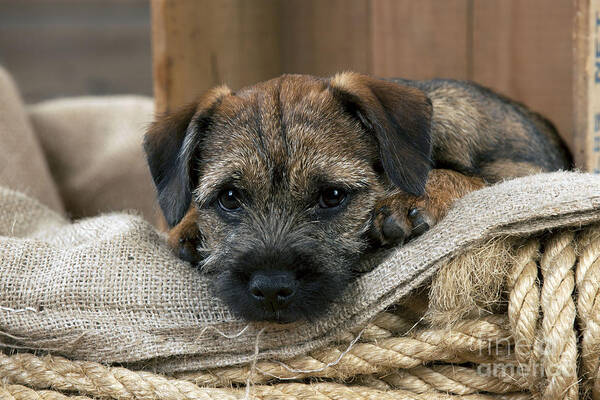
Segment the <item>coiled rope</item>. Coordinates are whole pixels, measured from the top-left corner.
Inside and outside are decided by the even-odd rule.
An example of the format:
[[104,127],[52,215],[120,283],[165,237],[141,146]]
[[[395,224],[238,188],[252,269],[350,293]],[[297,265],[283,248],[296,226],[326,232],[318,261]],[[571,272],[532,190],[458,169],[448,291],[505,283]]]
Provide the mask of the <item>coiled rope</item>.
[[[531,238],[512,250],[514,257],[506,282],[508,308],[506,314],[461,321],[450,328],[436,329],[421,327],[395,313],[383,312],[360,331],[360,340],[350,346],[359,331],[343,333],[337,343],[287,361],[258,361],[251,365],[185,373],[169,376],[53,356],[38,356],[28,353],[0,354],[0,399],[78,399],[99,398],[124,400],[155,399],[361,399],[519,399],[532,398],[555,399],[600,398],[600,225],[578,230],[564,230],[542,238]],[[242,387],[250,381],[249,391]]]

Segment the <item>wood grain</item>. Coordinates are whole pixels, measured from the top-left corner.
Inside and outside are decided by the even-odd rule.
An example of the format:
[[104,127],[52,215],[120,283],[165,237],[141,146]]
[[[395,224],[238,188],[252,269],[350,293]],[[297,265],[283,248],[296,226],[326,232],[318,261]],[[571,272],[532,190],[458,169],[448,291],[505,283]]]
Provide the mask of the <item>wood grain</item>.
[[0,64],[13,75],[26,102],[30,103],[60,96],[123,94],[135,94],[152,95],[152,79],[150,35],[150,7],[146,0],[0,0]]
[[550,3],[546,0],[475,0],[473,12],[473,72],[472,79],[526,104],[531,108],[543,114],[554,122],[562,136],[572,148],[573,145],[573,92],[572,23],[574,16],[572,0],[554,0]]
[[167,110],[189,101],[209,87],[226,82],[234,89],[284,73],[306,73],[325,76],[341,70],[354,70],[384,77],[403,77],[417,79],[440,77],[474,80],[528,105],[554,122],[564,139],[572,149],[577,148],[574,136],[574,68],[572,32],[575,9],[571,0],[537,0],[330,0],[258,0],[250,2],[243,0],[152,0],[155,91],[158,110]]
[[350,70],[366,73],[370,72],[371,54],[369,23],[370,9],[368,0],[289,0],[281,2],[281,62],[282,72],[311,74],[321,76],[327,76],[339,71]]
[[429,0],[420,1],[406,0],[380,0],[371,2],[372,12],[371,30],[372,44],[372,73],[384,77],[402,77],[414,79],[428,79],[438,77],[449,77],[459,79],[467,79],[469,50],[468,46],[469,20],[468,0],[447,0],[443,1]]
[[164,112],[191,101],[201,93],[211,87],[225,82],[234,89],[279,75],[281,69],[279,58],[280,39],[279,32],[279,3],[275,0],[222,0],[218,1],[206,0],[152,0],[152,20],[154,87],[158,112]]
[[581,168],[594,173],[600,173],[600,38],[600,0],[577,0],[575,4],[576,10],[576,16],[574,28],[574,74],[573,78],[574,122],[574,133],[573,148],[577,165]]

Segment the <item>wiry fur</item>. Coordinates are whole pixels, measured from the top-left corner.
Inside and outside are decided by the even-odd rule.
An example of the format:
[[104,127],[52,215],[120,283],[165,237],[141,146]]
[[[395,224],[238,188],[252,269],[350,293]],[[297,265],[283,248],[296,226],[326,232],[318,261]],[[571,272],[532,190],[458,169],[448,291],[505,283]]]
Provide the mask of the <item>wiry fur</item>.
[[[276,207],[269,210],[261,210],[257,212],[248,208],[247,215],[237,228],[227,236],[201,265],[203,270],[208,273],[214,273],[217,291],[221,296],[234,310],[248,319],[255,320],[275,319],[280,322],[290,322],[301,318],[310,319],[319,315],[318,311],[324,308],[324,301],[335,302],[341,292],[356,274],[350,266],[356,265],[360,256],[365,251],[365,242],[348,237],[341,237],[335,246],[328,245],[331,233],[324,229],[315,229],[315,222],[309,212],[293,213],[293,207]],[[246,289],[252,273],[264,269],[291,270],[302,283],[296,295],[302,301],[295,301],[282,312],[273,312],[262,309]],[[225,263],[228,267],[223,269]]]
[[[156,121],[147,135],[145,145],[152,174],[157,186],[159,202],[172,229],[169,240],[183,258],[198,264],[205,273],[214,276],[216,292],[236,312],[247,319],[289,322],[303,318],[311,319],[326,311],[357,273],[358,259],[374,245],[402,243],[409,235],[423,231],[414,228],[431,225],[444,215],[453,200],[492,181],[535,172],[569,167],[569,158],[558,146],[561,142],[550,123],[527,109],[474,85],[452,81],[385,81],[350,72],[327,79],[298,75],[287,75],[234,92],[222,87],[205,94],[193,107]],[[274,311],[261,308],[247,292],[251,273],[264,270],[292,271],[300,286],[288,308]],[[235,186],[244,197],[240,211],[224,212],[216,203],[221,189]],[[320,190],[331,186],[347,191],[346,201],[335,210],[318,208]],[[409,212],[416,206],[420,213]]]

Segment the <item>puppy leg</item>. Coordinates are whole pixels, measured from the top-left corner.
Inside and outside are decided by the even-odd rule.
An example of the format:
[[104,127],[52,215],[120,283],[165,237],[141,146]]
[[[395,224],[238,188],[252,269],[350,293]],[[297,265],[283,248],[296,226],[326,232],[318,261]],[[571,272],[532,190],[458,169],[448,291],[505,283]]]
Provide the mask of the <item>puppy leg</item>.
[[202,259],[197,249],[203,239],[198,228],[197,221],[197,209],[192,205],[182,220],[168,232],[168,243],[178,257],[193,264],[196,264]]
[[486,185],[481,178],[467,176],[451,170],[435,169],[430,172],[426,186],[426,192],[424,196],[420,197],[411,196],[398,190],[393,191],[380,200],[376,205],[373,226],[373,236],[384,245],[394,245],[403,243],[406,239],[420,235],[434,225],[445,216],[455,200]]

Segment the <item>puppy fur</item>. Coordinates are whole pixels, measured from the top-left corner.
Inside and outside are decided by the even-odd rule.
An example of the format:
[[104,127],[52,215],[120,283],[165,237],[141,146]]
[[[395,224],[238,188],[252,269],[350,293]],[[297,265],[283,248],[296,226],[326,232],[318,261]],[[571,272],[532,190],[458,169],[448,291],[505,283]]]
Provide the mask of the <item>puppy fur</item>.
[[[234,312],[247,319],[286,322],[317,317],[339,298],[346,285],[360,273],[357,268],[360,258],[376,246],[401,244],[410,237],[417,236],[443,217],[455,199],[487,184],[514,177],[572,167],[570,156],[552,124],[527,108],[472,83],[448,80],[418,81],[382,80],[355,73],[342,73],[327,79],[301,75],[286,75],[234,92],[223,86],[209,91],[193,104],[155,120],[146,136],[145,145],[150,170],[157,188],[159,203],[170,227],[169,242],[179,255],[214,277],[215,291]],[[266,270],[287,271],[296,282],[294,300],[279,310],[260,305],[247,289],[253,274]],[[334,188],[343,192],[343,200],[334,207],[320,207],[324,191]],[[223,192],[234,188],[240,208],[232,211],[219,206]]]

